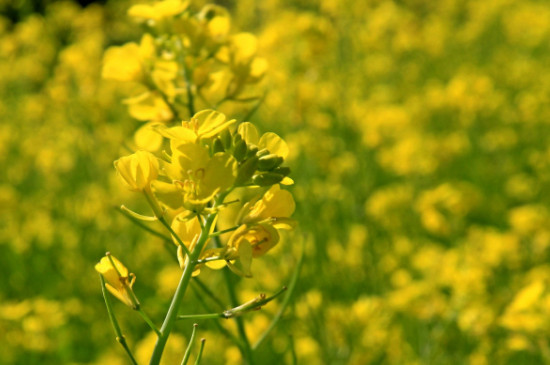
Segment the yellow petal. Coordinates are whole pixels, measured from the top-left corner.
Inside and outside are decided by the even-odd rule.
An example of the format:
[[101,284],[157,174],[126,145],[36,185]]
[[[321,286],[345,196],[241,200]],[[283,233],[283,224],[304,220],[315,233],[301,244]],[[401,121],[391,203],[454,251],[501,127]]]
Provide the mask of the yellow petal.
[[248,122],[244,122],[239,125],[238,129],[238,133],[240,134],[247,144],[253,144],[258,145],[259,139],[259,134],[257,129],[252,123]]
[[283,157],[283,160],[287,158],[289,151],[288,147],[285,141],[276,134],[271,132],[263,134],[258,144],[259,149],[265,148],[269,150],[269,152],[277,155]]
[[203,110],[203,111],[196,113],[193,118],[199,126],[197,133],[200,138],[209,138],[214,136],[218,134],[228,127],[236,122],[236,120],[231,120],[227,121],[226,116],[222,113],[216,111],[210,110]]

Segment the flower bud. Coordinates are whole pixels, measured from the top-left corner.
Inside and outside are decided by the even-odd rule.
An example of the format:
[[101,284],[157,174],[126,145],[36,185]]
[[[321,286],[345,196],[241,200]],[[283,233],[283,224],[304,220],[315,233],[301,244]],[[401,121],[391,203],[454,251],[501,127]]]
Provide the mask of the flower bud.
[[232,138],[231,134],[227,128],[220,133],[220,137],[225,149],[230,149],[232,146]]
[[258,157],[254,156],[254,157],[248,159],[244,161],[238,169],[237,176],[235,181],[235,185],[238,186],[245,184],[254,174],[256,170],[258,161]]
[[215,139],[213,145],[213,151],[214,153],[223,152],[225,151],[224,146],[220,138],[219,137]]
[[241,139],[241,140],[236,143],[234,148],[233,155],[237,161],[241,162],[245,157],[247,152],[247,146],[245,141]]
[[269,152],[266,148],[262,148],[264,149],[260,149],[257,153],[257,156],[260,157],[265,156],[269,154]]
[[289,167],[284,166],[281,166],[277,167],[270,171],[272,172],[283,175],[283,176],[287,176],[290,174],[291,170]]
[[257,146],[253,144],[250,144],[246,147],[248,147],[247,155],[246,156],[247,158],[251,158],[251,157],[255,156],[258,151],[258,147]]
[[258,170],[263,171],[268,171],[273,169],[283,163],[283,158],[274,154],[269,154],[259,158],[258,165]]
[[157,158],[149,152],[143,151],[138,151],[131,155],[123,157],[115,161],[114,164],[117,171],[122,180],[128,187],[132,191],[142,191],[150,188],[150,183],[158,177],[159,164]]
[[261,186],[269,186],[281,182],[284,177],[283,175],[277,173],[269,172],[264,172],[253,176],[252,180],[254,184]]

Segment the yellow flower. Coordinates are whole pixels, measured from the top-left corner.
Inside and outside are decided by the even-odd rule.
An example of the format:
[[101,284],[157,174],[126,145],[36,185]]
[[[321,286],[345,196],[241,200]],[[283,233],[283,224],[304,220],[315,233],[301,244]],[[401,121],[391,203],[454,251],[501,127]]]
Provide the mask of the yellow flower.
[[196,211],[202,209],[216,194],[225,190],[232,186],[235,180],[237,164],[234,158],[230,155],[226,153],[218,153],[211,157],[207,148],[196,143],[185,143],[178,146],[173,152],[171,164],[167,164],[166,169],[168,175],[184,193],[184,203],[187,209]]
[[149,19],[158,21],[164,18],[171,17],[177,15],[181,13],[188,7],[189,1],[174,0],[157,1],[150,5],[144,4],[137,4],[132,6],[128,11],[128,15],[132,17],[144,19]]
[[271,153],[286,159],[289,153],[289,148],[285,141],[276,134],[271,132],[264,133],[260,138],[259,136],[259,132],[253,124],[249,122],[245,122],[240,124],[238,128],[238,132],[243,138],[247,144],[257,145],[260,150],[265,148]]
[[260,200],[256,202],[244,216],[241,222],[247,224],[258,222],[269,221],[273,224],[275,228],[290,229],[293,225],[293,221],[289,218],[293,213],[295,209],[295,203],[291,193],[285,190],[281,190],[279,185],[275,184],[269,189]]
[[158,177],[159,164],[157,158],[149,152],[143,151],[138,151],[131,155],[123,157],[114,162],[115,167],[120,177],[130,190],[136,192],[150,189],[150,183]]
[[123,81],[132,81],[141,82],[145,77],[146,72],[145,65],[147,61],[153,58],[155,51],[154,40],[152,36],[148,34],[144,34],[139,45],[133,42],[120,46],[111,47],[106,50],[103,61],[102,77],[108,79]]
[[[233,233],[228,242],[228,247],[231,248],[240,253],[241,251],[241,244],[250,245],[252,252],[252,257],[258,257],[263,255],[272,248],[279,242],[280,237],[276,229],[271,224],[265,223],[259,223],[248,225],[246,224],[242,225]],[[227,259],[235,259],[230,254]]]
[[105,285],[107,289],[112,294],[121,301],[127,305],[135,309],[140,305],[132,290],[133,285],[135,281],[135,275],[129,272],[127,268],[117,259],[113,255],[108,254],[101,259],[99,263],[95,265],[95,270],[103,276],[106,282]]
[[204,110],[197,113],[188,121],[183,121],[181,126],[169,128],[161,125],[157,126],[157,131],[162,135],[171,140],[171,146],[172,150],[178,149],[178,145],[192,143],[202,139],[212,138],[220,133],[236,122],[236,119],[228,120],[224,114],[213,110]]
[[111,79],[121,81],[140,81],[143,77],[143,73],[142,64],[139,55],[139,46],[135,43],[128,43],[119,47],[111,47],[106,50],[104,57],[104,63],[102,71],[102,77],[106,79]]

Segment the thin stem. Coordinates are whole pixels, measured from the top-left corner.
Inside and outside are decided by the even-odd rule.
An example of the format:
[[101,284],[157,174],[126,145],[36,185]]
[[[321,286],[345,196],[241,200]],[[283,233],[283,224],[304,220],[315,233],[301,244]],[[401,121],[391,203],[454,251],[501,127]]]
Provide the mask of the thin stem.
[[261,307],[274,299],[287,289],[284,287],[278,292],[270,297],[266,298],[264,294],[261,295],[248,302],[233,308],[224,311],[220,313],[197,314],[189,315],[179,315],[177,320],[194,319],[213,319],[222,318],[227,319],[235,317],[251,311],[257,310],[261,309]]
[[141,228],[155,236],[156,236],[165,240],[171,242],[171,239],[165,235],[149,227],[137,219],[133,217],[125,211],[118,206],[116,207],[115,207],[119,212],[135,224]]
[[196,331],[198,324],[195,323],[193,326],[192,333],[187,347],[182,360],[181,365],[186,365],[189,359],[191,353],[191,349],[196,335]]
[[223,311],[222,313],[212,313],[204,314],[184,315],[178,315],[177,319],[179,320],[194,319],[210,319],[225,318]]
[[[215,326],[219,329],[218,330],[228,338],[240,348],[242,347],[242,345],[239,340],[238,338],[237,338],[230,332],[224,327],[223,327],[219,321],[214,321]],[[200,294],[199,296],[197,289],[193,287],[195,291],[196,297],[202,305],[206,311],[210,311],[212,310]]]
[[215,232],[211,234],[210,233],[210,237],[214,237],[219,236],[226,233],[233,231],[239,228],[241,226],[235,226],[224,230]]
[[109,318],[114,330],[116,337],[117,342],[119,342],[129,357],[133,365],[137,365],[137,361],[136,361],[127,344],[124,336],[121,330],[112,308],[112,304],[106,290],[104,277],[100,273],[100,280],[101,284],[102,292],[106,306]]
[[302,251],[289,285],[289,289],[283,301],[279,310],[273,319],[269,326],[253,346],[252,349],[256,350],[266,338],[275,327],[289,304],[297,283],[303,262],[304,256],[304,249],[302,244]]
[[[243,345],[241,349],[242,354],[245,361],[248,365],[253,365],[254,363],[252,349],[249,342],[244,325],[243,319],[238,316],[235,319],[240,340]],[[235,289],[229,269],[225,268],[223,270],[223,275],[226,285],[231,306],[235,307],[239,305]],[[221,247],[221,243],[218,236],[212,238],[214,242],[217,247]]]
[[[208,239],[209,233],[216,216],[216,212],[207,216],[204,228],[201,233],[197,243],[189,257],[189,260],[183,271],[181,278],[175,293],[164,321],[160,330],[161,334],[158,338],[150,361],[150,365],[159,365],[167,340],[177,319],[178,312],[193,272],[196,265],[195,261],[197,260]],[[216,207],[223,202],[227,194],[220,194],[213,205]]]
[[203,352],[204,350],[206,339],[204,338],[202,338],[201,341],[199,352],[196,359],[195,364],[195,365],[199,365],[201,361]]
[[137,311],[143,319],[155,333],[159,336],[161,335],[159,330],[149,317],[147,315],[140,307]]
[[188,257],[191,257],[191,254],[189,250],[186,245],[185,245],[181,239],[172,228],[165,219],[164,217],[160,218],[159,217],[159,221],[168,229],[171,234],[182,248]]
[[178,38],[179,55],[179,61],[181,65],[182,75],[184,79],[188,98],[188,105],[189,114],[190,119],[195,113],[194,104],[194,98],[192,90],[192,77],[190,74],[190,70],[188,70],[183,52],[183,47],[181,39]]
[[225,260],[225,258],[221,256],[218,256],[214,257],[209,257],[202,259],[197,260],[196,263],[199,264],[215,261]]

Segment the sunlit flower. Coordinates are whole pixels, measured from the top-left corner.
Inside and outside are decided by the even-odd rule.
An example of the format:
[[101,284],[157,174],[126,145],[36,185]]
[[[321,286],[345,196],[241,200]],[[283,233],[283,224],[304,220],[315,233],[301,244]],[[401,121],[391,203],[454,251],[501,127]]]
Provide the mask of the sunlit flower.
[[131,190],[136,192],[150,189],[150,183],[158,177],[159,164],[157,158],[149,152],[143,151],[138,151],[131,155],[123,157],[115,161],[114,165],[121,179],[127,186]]
[[139,303],[132,290],[133,285],[135,281],[135,275],[129,272],[127,268],[117,259],[113,255],[108,254],[101,259],[99,263],[95,265],[95,270],[103,276],[106,282],[105,285],[108,290],[118,299],[127,305],[134,308],[139,305]]

